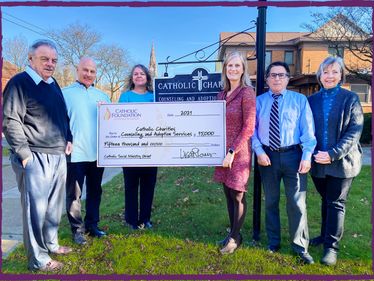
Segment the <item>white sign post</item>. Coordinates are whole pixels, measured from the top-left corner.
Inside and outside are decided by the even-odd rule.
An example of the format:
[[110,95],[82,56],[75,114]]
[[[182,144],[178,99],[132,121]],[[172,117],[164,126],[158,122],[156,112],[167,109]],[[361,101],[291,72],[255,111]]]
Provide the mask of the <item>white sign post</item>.
[[103,104],[99,105],[98,124],[98,166],[113,167],[158,166],[220,166],[226,154],[225,132],[225,101],[212,101],[211,102],[155,103],[135,103]]

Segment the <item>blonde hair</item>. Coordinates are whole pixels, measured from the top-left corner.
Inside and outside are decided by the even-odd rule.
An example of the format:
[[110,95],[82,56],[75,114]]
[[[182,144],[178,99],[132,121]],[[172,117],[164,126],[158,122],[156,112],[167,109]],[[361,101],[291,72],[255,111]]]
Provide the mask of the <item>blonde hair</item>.
[[229,53],[225,58],[223,63],[222,76],[223,87],[223,91],[227,92],[231,89],[231,85],[229,80],[226,75],[227,67],[228,62],[232,60],[233,58],[238,57],[240,60],[242,64],[243,68],[243,73],[240,80],[240,85],[241,87],[252,86],[248,73],[248,69],[246,60],[240,52],[236,51]]

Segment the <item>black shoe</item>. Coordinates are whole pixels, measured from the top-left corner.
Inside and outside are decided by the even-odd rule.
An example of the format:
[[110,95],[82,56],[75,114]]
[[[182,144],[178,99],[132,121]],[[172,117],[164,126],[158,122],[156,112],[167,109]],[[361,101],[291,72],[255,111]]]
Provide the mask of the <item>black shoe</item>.
[[332,266],[336,264],[337,260],[337,251],[331,248],[328,248],[324,250],[324,254],[320,261],[323,264],[328,266]]
[[278,245],[269,245],[268,248],[268,252],[273,253],[278,252],[280,250],[280,246]]
[[87,241],[83,234],[84,233],[78,232],[77,232],[73,234],[73,239],[75,243],[79,245],[83,245],[87,243]]
[[300,252],[302,253],[298,253],[298,257],[304,262],[302,263],[309,264],[314,264],[314,261],[311,255],[307,252]]
[[314,238],[313,238],[309,241],[309,245],[312,246],[318,246],[324,243],[324,238],[323,240],[322,236],[318,236]]
[[92,227],[87,230],[88,235],[94,237],[100,238],[107,235],[106,232],[105,232],[101,230],[97,227]]

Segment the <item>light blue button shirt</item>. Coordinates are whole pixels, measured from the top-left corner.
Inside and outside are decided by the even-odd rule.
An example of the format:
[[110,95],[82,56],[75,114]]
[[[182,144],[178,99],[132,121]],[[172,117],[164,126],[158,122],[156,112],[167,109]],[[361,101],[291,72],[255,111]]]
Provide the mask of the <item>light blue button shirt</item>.
[[92,86],[88,88],[77,82],[76,82],[71,85],[62,89],[66,104],[67,105],[68,115],[70,119],[70,127],[73,137],[73,151],[71,155],[71,162],[83,162],[88,161],[92,162],[97,160],[97,108],[99,102],[110,103],[110,100],[107,94]]
[[[33,69],[29,66],[26,66],[25,71],[33,80],[37,86],[41,81],[43,81],[42,77]],[[49,84],[53,83],[54,81],[52,77],[49,77],[45,82]]]
[[[311,156],[314,150],[316,143],[313,115],[306,97],[304,95],[288,90],[284,90],[278,100],[279,106],[280,135],[281,141],[281,147],[285,147],[293,145],[300,144],[302,148],[302,160],[311,160]],[[269,146],[269,125],[271,108],[273,101],[272,92],[269,91],[257,97],[256,102],[256,122],[255,131],[252,137],[252,147],[256,154],[258,155],[265,153],[261,144]]]

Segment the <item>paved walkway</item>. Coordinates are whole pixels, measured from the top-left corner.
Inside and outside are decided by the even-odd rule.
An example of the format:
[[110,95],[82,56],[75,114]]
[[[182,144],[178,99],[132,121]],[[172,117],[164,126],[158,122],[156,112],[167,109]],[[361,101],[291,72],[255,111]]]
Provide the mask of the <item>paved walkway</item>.
[[[2,241],[1,246],[3,257],[5,257],[17,246],[22,242],[22,223],[20,199],[20,194],[16,185],[14,173],[10,165],[8,157],[3,157],[2,170],[2,177],[3,181],[2,190]],[[121,168],[106,168],[103,177],[103,184],[111,180],[113,177],[121,172]],[[363,164],[366,165],[371,165],[371,147],[364,147]]]
[[[2,238],[1,242],[2,258],[6,257],[12,250],[22,242],[22,222],[20,198],[20,194],[16,184],[15,175],[11,167],[8,157],[3,157],[2,160],[2,198]],[[104,184],[110,181],[115,175],[119,174],[122,170],[121,168],[105,168],[102,183]],[[85,193],[81,198],[85,199]]]

